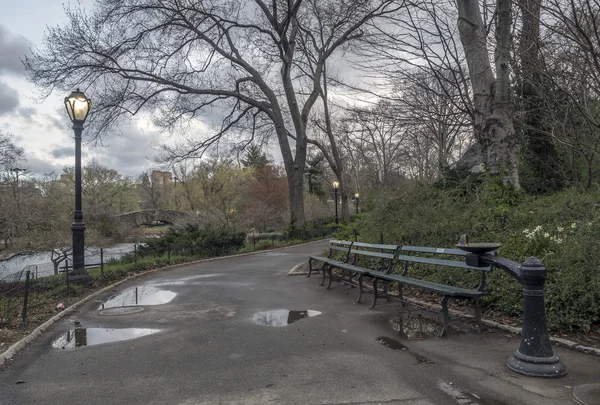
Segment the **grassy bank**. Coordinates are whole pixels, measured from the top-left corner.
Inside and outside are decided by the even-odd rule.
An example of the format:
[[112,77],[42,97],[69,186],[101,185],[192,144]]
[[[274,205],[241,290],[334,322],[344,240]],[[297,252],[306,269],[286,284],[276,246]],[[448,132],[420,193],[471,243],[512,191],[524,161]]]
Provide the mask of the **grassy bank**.
[[[600,324],[600,221],[600,189],[596,187],[590,191],[568,190],[548,196],[531,196],[516,192],[490,180],[475,182],[465,182],[449,187],[442,185],[407,185],[387,193],[369,198],[363,203],[364,211],[350,223],[340,228],[337,237],[353,241],[355,230],[362,241],[379,241],[382,234],[386,243],[443,247],[452,247],[463,233],[468,233],[474,242],[500,242],[504,246],[497,252],[502,256],[521,263],[527,256],[536,256],[544,262],[549,271],[545,290],[549,327],[559,330],[588,332]],[[487,311],[501,315],[520,316],[522,312],[521,286],[508,275],[500,271],[494,271],[489,278],[488,293],[483,300]],[[411,273],[430,280],[465,286],[475,286],[477,276],[463,272],[435,270],[422,266]]]

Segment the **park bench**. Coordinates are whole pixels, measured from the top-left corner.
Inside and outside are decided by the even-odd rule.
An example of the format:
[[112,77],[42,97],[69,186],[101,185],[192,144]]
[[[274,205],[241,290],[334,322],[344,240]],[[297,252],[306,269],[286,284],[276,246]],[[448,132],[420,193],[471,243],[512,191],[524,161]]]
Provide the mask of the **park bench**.
[[[309,256],[309,272],[307,277],[310,277],[313,271],[320,271],[323,275],[323,279],[320,285],[324,284],[327,269],[330,265],[347,263],[349,259],[350,250],[353,242],[334,240],[329,240],[329,252],[327,256]],[[321,268],[313,268],[313,262],[318,262],[322,263]]]
[[[444,325],[441,336],[445,336],[450,319],[448,309],[448,302],[450,298],[470,300],[474,302],[476,321],[481,331],[480,297],[484,294],[486,282],[486,273],[491,270],[491,266],[483,267],[477,267],[466,264],[464,260],[466,252],[455,249],[409,246],[403,246],[400,253],[396,258],[402,265],[402,274],[396,274],[391,271],[370,271],[364,275],[373,278],[373,301],[370,308],[374,308],[378,298],[389,296],[387,283],[397,283],[399,300],[403,300],[402,287],[413,287],[432,292],[442,296],[441,302]],[[444,268],[480,271],[480,278],[479,285],[472,289],[453,286],[409,277],[410,266],[420,264]],[[446,256],[461,256],[462,261],[432,257],[441,255]],[[359,279],[359,302],[363,292],[363,281]],[[380,294],[378,287],[379,281],[384,283],[383,294]]]
[[[312,269],[312,260],[319,260],[325,262],[321,269],[323,276],[323,280],[321,284],[322,286],[326,278],[330,278],[326,289],[330,289],[333,279],[333,269],[338,269],[347,274],[347,279],[345,281],[352,285],[354,275],[359,275],[359,283],[362,283],[362,277],[373,271],[384,272],[390,272],[392,267],[395,255],[398,249],[398,245],[377,244],[373,244],[358,242],[345,242],[345,259],[343,261],[331,259],[333,250],[330,250],[330,254],[327,258],[311,257],[309,260],[309,275]],[[339,246],[344,241],[335,241]],[[331,249],[338,249],[338,247],[332,248],[333,244],[329,244]]]

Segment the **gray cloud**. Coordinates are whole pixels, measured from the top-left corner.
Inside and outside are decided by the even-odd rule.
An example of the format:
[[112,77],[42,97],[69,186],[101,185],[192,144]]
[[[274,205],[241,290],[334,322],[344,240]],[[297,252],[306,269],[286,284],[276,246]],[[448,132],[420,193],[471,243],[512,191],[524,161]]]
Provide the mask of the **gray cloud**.
[[63,146],[65,147],[58,146],[57,148],[51,151],[51,154],[54,158],[59,159],[61,158],[70,156],[74,156],[74,146]]
[[19,95],[17,91],[3,82],[0,82],[0,116],[10,113],[17,109],[19,105]]
[[26,160],[22,165],[29,170],[32,174],[36,175],[40,175],[47,174],[53,172],[60,174],[62,171],[62,166],[53,164],[45,160],[38,158],[36,154],[26,152],[25,156]]
[[20,59],[29,53],[29,49],[31,45],[30,41],[22,35],[13,35],[7,30],[4,27],[0,26],[0,55],[3,55],[0,59],[0,73],[5,73],[22,74],[24,69]]
[[31,120],[36,113],[37,110],[35,108],[29,107],[22,107],[18,109],[19,114],[24,118]]
[[151,160],[156,154],[152,147],[152,143],[155,134],[144,132],[131,123],[122,129],[122,134],[105,139],[104,144],[89,149],[91,155],[101,164],[113,168],[123,175],[132,176],[137,176],[143,171],[155,165]]

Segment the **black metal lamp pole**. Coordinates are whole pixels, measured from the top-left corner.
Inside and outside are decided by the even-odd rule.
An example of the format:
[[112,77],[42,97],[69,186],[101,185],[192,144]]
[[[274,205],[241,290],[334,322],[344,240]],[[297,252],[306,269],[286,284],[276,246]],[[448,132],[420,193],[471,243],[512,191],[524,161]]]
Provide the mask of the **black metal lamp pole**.
[[355,211],[357,215],[359,212],[359,193],[355,193]]
[[334,193],[335,213],[335,224],[338,224],[339,222],[338,209],[338,194],[339,182],[335,181],[333,183]]
[[[561,377],[567,374],[567,368],[553,352],[550,341],[546,318],[544,298],[544,286],[547,274],[546,266],[537,258],[529,257],[521,264],[484,251],[480,253],[467,253],[466,258],[467,264],[474,266],[486,266],[491,265],[508,273],[521,283],[523,287],[524,307],[524,312],[520,346],[508,360],[507,365],[510,369],[518,373],[530,376],[552,378]],[[458,247],[469,251],[469,245],[463,246],[459,243]],[[470,244],[471,248],[477,244]]]
[[73,261],[73,268],[69,276],[71,282],[78,284],[89,284],[93,279],[85,268],[85,242],[84,233],[86,228],[83,221],[82,204],[81,155],[81,145],[83,125],[88,115],[91,104],[91,100],[86,97],[84,93],[78,89],[65,98],[65,105],[70,118],[73,124],[73,128],[75,137],[75,200],[74,221],[72,225]]

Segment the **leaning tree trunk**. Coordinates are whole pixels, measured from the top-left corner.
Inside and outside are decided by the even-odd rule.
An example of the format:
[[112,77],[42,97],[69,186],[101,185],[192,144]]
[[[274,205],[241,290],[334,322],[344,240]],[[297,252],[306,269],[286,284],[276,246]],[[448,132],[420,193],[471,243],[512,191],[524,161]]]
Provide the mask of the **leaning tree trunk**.
[[484,164],[489,173],[500,176],[505,184],[512,184],[516,189],[520,189],[518,171],[519,145],[512,121],[512,103],[510,89],[508,57],[510,49],[511,8],[510,0],[497,0],[497,16],[495,62],[497,78],[493,75],[487,49],[485,28],[481,16],[478,0],[457,0],[459,16],[458,27],[472,83],[473,93],[474,136],[482,147]]

